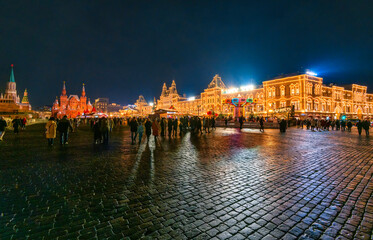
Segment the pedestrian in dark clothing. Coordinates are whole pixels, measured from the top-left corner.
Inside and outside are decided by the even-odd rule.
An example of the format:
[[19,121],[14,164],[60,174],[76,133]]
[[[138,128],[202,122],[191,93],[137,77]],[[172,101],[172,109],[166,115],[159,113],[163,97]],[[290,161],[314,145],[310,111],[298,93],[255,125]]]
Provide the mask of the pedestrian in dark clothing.
[[359,120],[356,125],[358,130],[359,135],[361,135],[362,130],[363,126],[363,122],[362,124],[361,120]]
[[102,133],[103,144],[107,145],[108,143],[109,128],[110,130],[108,119],[106,118],[100,119],[101,122],[100,125],[101,135]]
[[3,141],[3,138],[5,134],[5,130],[7,126],[7,122],[3,119],[4,118],[0,116],[0,141]]
[[211,129],[216,129],[215,124],[216,122],[214,117],[212,117],[211,120]]
[[19,127],[21,124],[20,118],[19,120],[17,116],[16,118],[12,120],[14,131],[15,134],[18,134],[19,132]]
[[165,135],[165,124],[166,126],[165,120],[166,119],[162,118],[160,123],[161,127],[161,136],[164,137]]
[[370,136],[369,135],[370,121],[369,120],[365,120],[363,123],[363,127],[365,131],[366,135],[366,136]]
[[184,126],[182,119],[181,119],[179,123],[179,135],[181,138],[183,130],[183,124]]
[[173,120],[170,118],[168,120],[168,136],[171,138],[173,124]]
[[244,119],[244,118],[242,115],[239,119],[240,128],[241,130],[243,125]]
[[340,129],[340,121],[338,120],[336,120],[336,130],[339,131]]
[[228,124],[228,119],[227,117],[224,119],[225,125],[226,128]]
[[94,134],[94,144],[102,143],[101,142],[102,138],[101,134],[100,123],[97,119],[96,121],[92,123],[92,127]]
[[129,122],[131,133],[131,143],[133,146],[134,142],[136,142],[137,132],[137,128],[138,124],[136,119],[135,117]]
[[151,123],[150,119],[147,119],[145,123],[145,132],[147,137],[147,141],[149,141],[151,135],[152,125],[152,121]]
[[68,144],[68,134],[69,130],[72,130],[72,127],[69,120],[68,121],[66,114],[58,123],[57,128],[58,133],[59,131],[60,137],[60,143],[61,145],[65,145]]
[[264,119],[262,116],[259,121],[260,125],[260,131],[263,132],[264,132]]
[[173,121],[173,136],[176,137],[177,136],[178,126],[178,119],[175,118]]
[[279,124],[280,126],[280,132],[286,132],[286,130],[287,124],[285,119],[282,119]]
[[197,116],[196,123],[197,133],[199,133],[203,134],[202,127],[201,119],[198,117]]

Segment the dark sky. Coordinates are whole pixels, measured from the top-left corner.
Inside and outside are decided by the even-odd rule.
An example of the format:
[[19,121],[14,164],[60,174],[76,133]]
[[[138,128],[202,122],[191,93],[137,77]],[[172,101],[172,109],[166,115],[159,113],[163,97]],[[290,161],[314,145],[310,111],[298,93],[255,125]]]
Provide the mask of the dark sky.
[[324,82],[342,84],[356,83],[368,85],[368,91],[373,92],[373,1],[250,1],[75,1],[14,1],[0,0],[0,88],[2,92],[9,78],[10,64],[14,64],[18,92],[28,88],[31,104],[37,106],[53,103],[55,96],[61,93],[62,82],[66,81],[68,94],[80,94],[82,82],[86,83],[87,96],[92,99],[99,97],[109,97],[111,102],[124,104],[133,103],[141,93],[149,100],[159,96],[164,81],[169,85],[174,78],[179,92],[192,96],[198,94],[206,87],[215,74],[220,74],[227,86],[238,86],[252,82],[258,84],[277,75],[311,69],[324,78]]

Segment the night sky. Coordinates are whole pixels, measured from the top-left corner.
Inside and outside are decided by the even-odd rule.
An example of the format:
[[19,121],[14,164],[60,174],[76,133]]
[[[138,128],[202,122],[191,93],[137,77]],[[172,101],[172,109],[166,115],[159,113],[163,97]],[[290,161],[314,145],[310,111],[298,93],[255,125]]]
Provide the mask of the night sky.
[[373,1],[241,1],[44,1],[13,1],[0,0],[0,89],[3,93],[10,71],[10,64],[14,64],[15,75],[18,91],[23,94],[24,87],[28,89],[32,106],[51,105],[57,95],[61,94],[62,82],[66,81],[68,94],[80,94],[82,82],[86,83],[87,96],[93,100],[98,97],[109,97],[110,101],[122,104],[134,103],[140,93],[148,100],[159,97],[164,81],[169,85],[175,79],[179,93],[185,93],[189,96],[194,96],[204,90],[215,74],[219,74],[227,86],[238,86],[250,83],[260,84],[265,80],[284,74],[311,69],[323,77],[325,83],[333,82],[339,85],[355,83],[368,85],[368,92],[373,92]]

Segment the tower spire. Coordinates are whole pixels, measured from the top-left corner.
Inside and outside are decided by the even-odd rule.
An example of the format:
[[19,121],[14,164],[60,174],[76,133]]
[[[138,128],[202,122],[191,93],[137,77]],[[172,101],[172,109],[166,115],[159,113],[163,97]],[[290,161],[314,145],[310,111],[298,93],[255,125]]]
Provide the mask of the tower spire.
[[83,98],[85,95],[85,84],[83,82],[82,92],[81,96],[82,95]]
[[15,82],[14,73],[13,69],[14,65],[12,63],[11,66],[11,71],[10,78],[9,82]]
[[63,96],[66,95],[66,90],[65,81],[63,81],[63,85],[62,94]]

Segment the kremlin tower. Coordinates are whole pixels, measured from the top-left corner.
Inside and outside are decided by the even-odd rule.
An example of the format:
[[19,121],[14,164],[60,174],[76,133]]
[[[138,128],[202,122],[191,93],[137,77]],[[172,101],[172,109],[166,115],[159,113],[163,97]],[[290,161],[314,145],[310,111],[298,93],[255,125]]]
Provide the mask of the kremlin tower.
[[31,110],[31,106],[29,103],[27,90],[25,90],[24,95],[24,96],[21,103],[20,98],[17,94],[16,84],[14,74],[14,66],[15,65],[11,64],[11,69],[9,81],[7,83],[7,87],[5,90],[5,94],[1,94],[0,97],[0,112],[18,113],[22,112],[26,112]]

